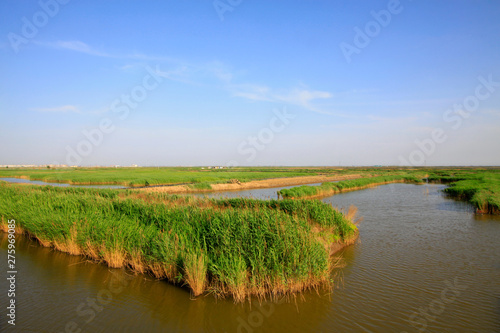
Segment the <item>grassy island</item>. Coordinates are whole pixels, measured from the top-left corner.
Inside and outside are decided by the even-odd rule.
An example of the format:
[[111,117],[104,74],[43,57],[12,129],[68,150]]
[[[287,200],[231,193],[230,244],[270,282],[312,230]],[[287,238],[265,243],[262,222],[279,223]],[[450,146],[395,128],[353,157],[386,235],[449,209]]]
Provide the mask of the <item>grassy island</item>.
[[496,171],[470,172],[455,172],[451,171],[437,174],[430,178],[429,180],[449,183],[449,186],[444,190],[449,196],[467,201],[474,205],[477,213],[496,214],[500,214],[500,172]]
[[362,178],[351,180],[336,182],[327,182],[323,183],[319,186],[309,186],[307,185],[281,190],[277,193],[284,198],[309,198],[332,195],[338,193],[349,191],[365,189],[366,188],[392,183],[400,182],[423,183],[422,176],[419,177],[415,175],[388,175],[386,176],[379,176],[367,178]]
[[14,185],[0,182],[0,215],[5,232],[8,219],[15,219],[19,227],[18,232],[25,232],[45,246],[50,246],[67,253],[86,256],[114,267],[127,267],[139,273],[148,273],[160,279],[166,279],[172,283],[189,287],[195,296],[210,293],[221,297],[232,296],[237,302],[253,295],[260,297],[276,296],[331,284],[331,271],[334,265],[331,254],[344,244],[352,243],[357,235],[357,227],[344,215],[328,205],[317,200],[274,200],[266,201],[250,199],[201,199],[155,193],[146,193],[133,190],[112,190],[77,188],[61,188],[48,186]]

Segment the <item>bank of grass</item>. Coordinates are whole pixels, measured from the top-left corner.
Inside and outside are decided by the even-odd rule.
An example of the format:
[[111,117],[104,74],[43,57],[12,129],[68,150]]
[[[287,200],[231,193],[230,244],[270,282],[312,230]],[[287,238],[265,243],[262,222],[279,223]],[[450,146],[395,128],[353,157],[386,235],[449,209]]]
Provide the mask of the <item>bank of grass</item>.
[[328,182],[324,183],[319,186],[310,186],[306,185],[278,191],[279,195],[284,198],[289,198],[293,199],[298,198],[309,198],[332,195],[338,193],[347,191],[358,190],[374,186],[398,182],[419,183],[423,182],[424,174],[406,174],[404,175],[397,175],[379,176],[367,178],[362,178],[337,182]]
[[5,232],[7,219],[15,219],[20,228],[46,246],[77,255],[84,255],[113,267],[128,267],[136,272],[147,273],[176,284],[189,287],[194,295],[212,293],[220,297],[231,296],[239,302],[252,295],[265,298],[331,285],[331,271],[334,266],[331,255],[338,245],[352,243],[357,235],[357,227],[342,214],[328,205],[317,200],[277,200],[263,201],[252,199],[204,199],[139,192],[131,190],[122,191],[80,188],[62,188],[46,186],[23,186],[0,183],[0,218]]
[[177,167],[164,167],[158,168],[150,167],[124,168],[109,168],[62,168],[58,169],[0,168],[0,177],[15,177],[50,182],[57,182],[84,185],[103,184],[128,186],[132,187],[162,185],[183,184],[212,184],[225,183],[233,179],[237,179],[241,182],[266,179],[317,175],[321,173],[337,174],[335,170],[326,169],[320,170],[301,168],[231,168],[217,169]]
[[452,179],[451,182],[444,192],[451,196],[459,199],[468,201],[475,206],[477,213],[500,214],[500,172],[477,172],[474,173],[446,176]]

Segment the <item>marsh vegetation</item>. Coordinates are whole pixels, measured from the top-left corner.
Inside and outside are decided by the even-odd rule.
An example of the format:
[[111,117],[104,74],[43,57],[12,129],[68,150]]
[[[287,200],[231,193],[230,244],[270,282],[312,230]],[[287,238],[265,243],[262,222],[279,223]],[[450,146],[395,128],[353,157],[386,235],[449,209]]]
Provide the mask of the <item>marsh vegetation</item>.
[[133,190],[122,191],[42,186],[21,186],[2,183],[0,187],[0,213],[4,229],[8,219],[16,219],[21,232],[25,232],[45,246],[50,246],[67,253],[85,256],[113,267],[128,267],[137,273],[146,273],[182,286],[189,287],[195,296],[207,293],[222,297],[231,296],[238,302],[252,295],[264,298],[297,292],[308,289],[331,286],[331,271],[335,264],[331,256],[337,245],[352,243],[358,234],[354,223],[329,205],[316,200],[295,200],[205,199],[137,192]]
[[[4,230],[8,219],[16,219],[19,233],[25,233],[39,241],[42,245],[75,255],[81,255],[113,267],[128,267],[134,272],[147,274],[190,289],[193,295],[213,294],[219,297],[229,296],[240,302],[252,296],[263,298],[289,294],[313,288],[332,287],[331,273],[336,264],[332,254],[344,246],[354,242],[358,234],[354,208],[344,214],[331,206],[313,198],[395,182],[420,183],[427,181],[448,183],[444,191],[451,196],[468,201],[476,207],[478,213],[499,213],[500,193],[500,174],[499,170],[463,169],[424,169],[410,170],[388,169],[355,169],[339,172],[343,174],[362,174],[362,178],[323,183],[319,186],[300,186],[279,191],[281,200],[262,200],[238,198],[212,199],[142,191],[131,189],[121,190],[22,185],[10,184],[0,181],[0,216]],[[287,171],[239,170],[241,179],[284,174],[336,174],[332,169],[299,169],[291,168]],[[117,182],[110,170],[103,171],[92,170],[95,177],[103,182]],[[133,179],[140,179],[143,174],[153,170],[121,170],[121,180],[127,171]],[[19,176],[53,171],[13,170]],[[67,171],[66,179],[77,179],[79,172]],[[192,189],[207,189],[206,183],[192,183]],[[179,178],[192,171],[180,170]],[[227,177],[234,179],[235,174],[229,171]]]

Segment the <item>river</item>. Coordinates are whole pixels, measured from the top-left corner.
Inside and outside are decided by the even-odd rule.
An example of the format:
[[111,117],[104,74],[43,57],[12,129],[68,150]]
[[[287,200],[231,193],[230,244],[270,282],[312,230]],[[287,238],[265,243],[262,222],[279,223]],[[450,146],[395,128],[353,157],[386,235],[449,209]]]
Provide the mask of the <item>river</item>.
[[[337,270],[337,286],[331,294],[323,290],[307,292],[285,301],[235,305],[231,299],[217,300],[211,295],[191,300],[188,290],[141,275],[130,275],[126,270],[109,268],[103,265],[92,263],[79,256],[72,256],[42,247],[35,242],[18,235],[16,239],[16,261],[18,272],[16,284],[17,314],[16,327],[18,332],[64,332],[68,329],[85,332],[500,332],[500,218],[493,216],[477,216],[470,205],[443,197],[443,185],[391,184],[370,189],[336,195],[322,200],[343,209],[354,203],[363,219],[359,224],[360,240],[338,253],[345,266]],[[252,197],[274,197],[277,189],[252,190]],[[2,263],[7,261],[7,234],[0,233]],[[1,279],[0,302],[4,313],[7,300],[5,278]],[[2,333],[6,325],[5,314],[1,313]],[[222,194],[234,196],[236,192]]]

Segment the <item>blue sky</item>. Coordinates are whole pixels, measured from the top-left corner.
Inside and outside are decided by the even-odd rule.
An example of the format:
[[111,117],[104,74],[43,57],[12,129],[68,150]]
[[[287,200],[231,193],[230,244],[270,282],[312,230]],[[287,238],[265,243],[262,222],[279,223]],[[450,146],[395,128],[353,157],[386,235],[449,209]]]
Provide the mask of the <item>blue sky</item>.
[[[163,165],[500,165],[500,111],[500,1],[410,1],[255,1],[244,0],[188,1],[96,1],[56,0],[28,1],[6,0],[0,3],[0,143],[0,164]],[[123,95],[133,99],[126,105]]]

